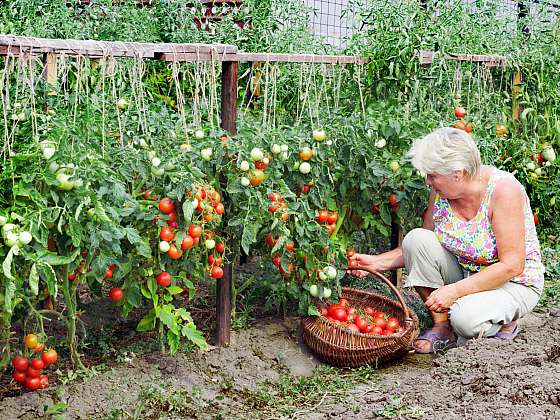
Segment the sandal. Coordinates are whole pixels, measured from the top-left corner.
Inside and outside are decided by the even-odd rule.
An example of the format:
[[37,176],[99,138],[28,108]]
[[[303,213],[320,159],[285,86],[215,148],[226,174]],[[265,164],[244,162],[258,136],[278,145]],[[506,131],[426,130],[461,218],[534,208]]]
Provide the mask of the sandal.
[[502,332],[501,330],[497,332],[493,337],[499,339],[504,340],[512,340],[518,335],[519,331],[519,326],[517,323],[514,328],[511,332]]
[[423,354],[429,354],[453,348],[457,346],[455,337],[452,331],[444,332],[438,332],[433,329],[429,329],[415,339],[415,342],[419,340],[425,340],[430,342],[431,346],[427,349],[418,348],[413,344],[413,348],[416,353]]

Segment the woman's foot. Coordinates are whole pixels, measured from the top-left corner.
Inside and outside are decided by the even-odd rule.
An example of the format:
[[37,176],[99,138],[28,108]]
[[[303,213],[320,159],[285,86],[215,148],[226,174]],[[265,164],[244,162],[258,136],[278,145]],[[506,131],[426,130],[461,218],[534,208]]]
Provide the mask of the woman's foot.
[[513,321],[511,322],[503,325],[496,335],[493,337],[500,339],[509,340],[513,340],[517,335],[519,331],[518,321]]
[[424,354],[433,353],[454,347],[456,346],[456,339],[451,327],[449,321],[444,321],[440,322],[435,322],[432,328],[427,330],[415,340],[413,347],[416,353]]

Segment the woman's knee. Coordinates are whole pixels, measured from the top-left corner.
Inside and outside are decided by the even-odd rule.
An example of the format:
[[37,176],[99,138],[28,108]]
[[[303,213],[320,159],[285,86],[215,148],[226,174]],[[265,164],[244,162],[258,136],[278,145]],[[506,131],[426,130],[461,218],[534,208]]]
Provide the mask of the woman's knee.
[[484,329],[484,322],[481,323],[477,315],[476,308],[469,308],[469,306],[461,305],[456,303],[450,308],[449,315],[450,324],[455,332],[459,335],[465,338],[471,338],[478,337]]
[[427,245],[430,246],[435,243],[439,243],[436,236],[434,232],[430,230],[422,228],[415,228],[407,233],[404,238],[402,244],[403,252],[413,252],[417,249]]

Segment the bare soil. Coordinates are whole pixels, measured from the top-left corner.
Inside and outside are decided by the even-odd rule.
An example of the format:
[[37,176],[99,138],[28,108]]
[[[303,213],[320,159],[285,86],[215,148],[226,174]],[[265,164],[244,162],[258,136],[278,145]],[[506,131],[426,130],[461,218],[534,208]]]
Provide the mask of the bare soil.
[[[485,339],[473,340],[465,346],[434,356],[412,354],[375,370],[373,375],[355,383],[341,394],[327,387],[312,403],[295,404],[286,411],[274,404],[284,396],[276,387],[296,386],[304,378],[317,377],[317,369],[321,372],[321,363],[309,354],[300,340],[298,320],[294,318],[284,320],[270,319],[261,321],[254,326],[234,333],[229,348],[214,348],[171,356],[155,352],[139,355],[128,353],[125,358],[107,370],[87,379],[80,379],[64,384],[51,373],[54,384],[47,389],[3,398],[0,402],[0,419],[23,419],[54,418],[45,411],[62,402],[61,419],[187,419],[262,419],[275,418],[326,419],[333,418],[356,419],[396,418],[481,419],[560,419],[560,309],[541,313],[533,313],[522,319],[522,330],[514,342]],[[345,375],[349,371],[337,370],[334,375]]]

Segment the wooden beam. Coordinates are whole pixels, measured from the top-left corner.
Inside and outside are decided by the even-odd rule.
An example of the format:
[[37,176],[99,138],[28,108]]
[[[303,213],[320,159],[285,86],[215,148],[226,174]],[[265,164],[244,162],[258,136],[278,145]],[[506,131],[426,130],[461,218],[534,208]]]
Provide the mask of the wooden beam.
[[57,83],[57,55],[54,53],[46,53],[43,59],[44,63],[42,78],[47,82],[47,84],[53,86],[51,87],[56,87]]
[[[216,320],[215,343],[218,346],[226,346],[230,344],[231,322],[231,306],[233,279],[233,265],[230,263],[224,267],[224,276],[217,280],[216,291]],[[229,62],[225,61],[222,65],[221,86],[222,84],[221,101],[221,127],[226,130],[232,135],[236,135],[237,107],[238,67],[238,62],[234,61]],[[224,189],[224,200],[228,199]],[[231,244],[229,244],[228,249],[232,249]]]

